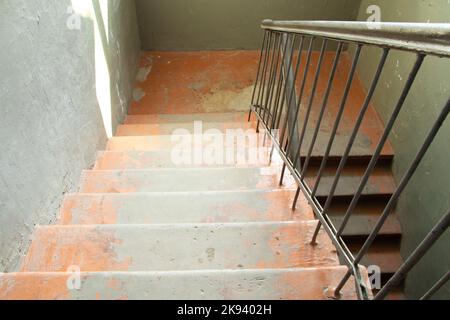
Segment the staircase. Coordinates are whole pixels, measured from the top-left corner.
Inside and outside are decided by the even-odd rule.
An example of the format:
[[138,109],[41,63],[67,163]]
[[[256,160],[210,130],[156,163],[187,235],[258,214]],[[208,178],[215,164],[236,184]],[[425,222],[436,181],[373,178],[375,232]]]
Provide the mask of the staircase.
[[[256,164],[227,163],[223,165],[189,164],[175,165],[172,158],[173,143],[171,135],[177,129],[194,130],[194,121],[202,121],[203,130],[216,129],[223,133],[228,129],[252,130],[261,147],[265,136],[256,133],[254,119],[248,124],[246,115],[257,64],[258,54],[253,52],[203,52],[197,53],[153,53],[144,55],[141,67],[152,72],[140,85],[147,95],[130,107],[130,114],[103,152],[99,152],[94,169],[83,172],[79,193],[66,195],[57,225],[37,227],[31,246],[18,273],[0,275],[0,299],[332,299],[332,286],[338,284],[348,269],[341,266],[335,249],[323,230],[315,247],[310,244],[317,222],[307,201],[301,196],[296,211],[291,209],[297,185],[288,176],[283,187],[278,186],[282,164],[276,158],[269,167],[268,153]],[[390,172],[393,151],[389,144],[383,152],[383,158],[344,234],[353,251],[358,249],[376,221],[381,210],[394,189],[395,183]],[[367,165],[383,126],[372,108],[367,121],[363,126],[364,135],[352,153],[330,211],[333,220],[338,225]],[[364,264],[380,266],[384,279],[396,270],[401,262],[399,251],[401,232],[400,225],[394,213],[386,224]],[[346,135],[342,133],[337,139],[328,168],[330,179],[325,175],[318,192],[319,199],[324,200],[346,142]],[[350,128],[363,94],[350,97],[351,105],[342,122]],[[326,142],[319,143],[319,147],[314,150],[310,175],[320,166]],[[74,278],[73,267],[80,272],[81,286],[70,290],[67,284]],[[357,299],[351,280],[343,291],[342,299]],[[306,142],[313,133],[307,132]]]
[[[99,153],[95,167],[82,175],[80,193],[66,196],[58,224],[51,226],[40,226],[36,229],[31,246],[19,273],[0,276],[0,298],[5,299],[327,299],[326,288],[335,283],[344,275],[346,269],[340,266],[334,248],[325,234],[321,234],[319,246],[309,245],[316,223],[307,205],[294,212],[289,209],[296,190],[288,187],[278,188],[279,163],[271,167],[255,166],[194,166],[174,167],[170,154],[170,134],[174,128],[189,128],[193,115],[132,116],[118,131],[118,135],[110,140],[106,151]],[[248,128],[244,114],[232,113],[197,114],[194,118],[216,128]],[[76,290],[69,290],[66,283],[73,274],[66,272],[74,265],[81,271],[81,286]],[[346,290],[343,299],[357,298],[351,285]]]

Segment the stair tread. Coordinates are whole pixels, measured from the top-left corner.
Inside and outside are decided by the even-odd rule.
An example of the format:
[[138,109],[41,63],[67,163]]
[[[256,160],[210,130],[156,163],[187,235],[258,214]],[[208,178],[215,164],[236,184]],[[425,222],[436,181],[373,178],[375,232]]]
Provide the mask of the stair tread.
[[[403,262],[403,259],[401,255],[400,250],[399,241],[375,241],[361,262],[364,266],[371,266],[371,265],[380,267],[382,274],[391,274],[395,273],[399,269]],[[349,249],[356,254],[361,245],[349,244]]]
[[[352,217],[349,221],[346,228],[343,233],[343,236],[365,236],[370,234],[378,221],[379,216],[358,214]],[[386,220],[384,227],[380,230],[379,235],[400,235],[402,231],[401,228],[400,223],[396,217],[390,215]],[[339,228],[343,220],[343,216],[340,217],[336,216],[332,216],[331,219],[337,228]]]
[[[367,236],[372,231],[387,203],[384,201],[375,201],[368,199],[370,200],[361,201],[356,207],[353,213],[343,234],[345,236]],[[394,211],[391,215],[389,215],[379,234],[388,236],[401,235],[402,231],[401,225],[397,216]],[[339,228],[345,215],[349,205],[348,201],[344,203],[333,203],[327,213],[334,223],[337,228]]]
[[[209,167],[230,166],[228,167],[239,166],[261,166],[268,165],[269,161],[269,151],[265,150],[260,153],[256,153],[251,154],[252,150],[245,148],[241,150],[235,149],[228,152],[225,148],[222,154],[222,157],[218,158],[213,161],[201,161],[199,164],[193,161],[193,156],[189,158],[192,160],[184,163],[177,163],[173,159],[173,155],[172,150],[146,151],[122,151],[118,152],[108,151],[98,153],[96,163],[94,169],[99,170],[121,170],[130,169],[134,170],[166,167],[200,167],[204,166]],[[230,153],[233,157],[229,158]]]
[[302,196],[295,211],[290,210],[296,192],[285,190],[268,191],[264,190],[248,190],[250,191],[212,192],[185,192],[117,194],[72,194],[66,196],[61,211],[60,224],[119,224],[142,223],[157,223],[244,222],[271,221],[306,220],[313,220],[314,216],[310,207]]
[[[103,299],[112,300],[122,299],[139,300],[274,300],[324,300],[329,299],[325,292],[327,288],[339,282],[347,270],[345,267],[325,267],[319,268],[285,269],[235,270],[217,270],[162,272],[107,272],[81,273],[81,286],[79,290],[69,290],[67,284],[68,278],[74,274],[62,273],[26,273],[0,274],[0,300],[14,300],[30,299],[39,300],[95,300]],[[348,281],[342,292],[342,300],[353,300],[357,299],[352,281]]]
[[[165,134],[167,135],[145,135],[123,136],[117,136],[109,139],[106,152],[116,152],[139,151],[143,152],[148,151],[154,151],[171,150],[178,144],[180,140],[173,141],[173,135]],[[353,148],[349,155],[349,160],[357,160],[367,162],[372,156],[372,152],[365,148]],[[252,139],[254,145],[249,145],[252,147],[259,147],[263,146],[264,137],[264,133],[256,134],[257,133],[248,135],[248,139]],[[322,160],[324,153],[324,149],[320,147],[313,149],[311,162],[317,162]],[[330,162],[340,160],[344,150],[339,148],[332,148],[330,155]],[[383,149],[380,159],[388,160],[392,160],[394,155],[392,150]],[[204,139],[210,139],[211,136],[216,136],[218,135],[206,134]],[[225,141],[226,137],[221,133],[222,140]],[[211,140],[203,140],[205,145]],[[178,135],[177,137],[184,136],[182,135]],[[236,139],[235,139],[235,146],[237,141]],[[303,154],[301,158],[305,158]],[[248,142],[246,146],[249,146]]]
[[[217,134],[207,133],[202,136],[200,140],[195,140],[193,135],[189,134],[183,134],[173,135],[169,134],[157,135],[146,135],[124,136],[117,136],[109,139],[107,146],[106,151],[150,151],[173,150],[173,148],[180,145],[180,142],[185,142],[181,139],[191,139],[192,145],[195,146],[207,146],[211,143],[212,139],[222,139],[224,143],[228,140],[225,134]],[[263,146],[264,134],[250,133],[241,138],[247,138],[253,144],[247,143],[251,147]],[[238,140],[237,136],[234,136],[234,145],[237,145]]]
[[[278,178],[280,174],[279,168],[272,167],[244,168],[164,168],[141,170],[114,170],[108,171],[98,170],[84,171],[82,175],[80,192],[87,193],[118,193],[176,191],[220,191],[258,189],[279,189],[278,184]],[[287,185],[283,188],[288,188],[293,186]]]
[[65,272],[70,266],[77,265],[84,271],[156,271],[179,270],[234,269],[285,268],[304,267],[337,266],[338,261],[335,249],[325,232],[321,232],[318,246],[310,246],[311,239],[317,225],[316,221],[296,222],[233,223],[223,224],[176,224],[154,225],[104,225],[82,226],[56,226],[38,227],[35,232],[30,250],[23,262],[21,271],[46,271]]
[[[391,171],[388,167],[376,167],[371,175],[367,184],[363,191],[362,195],[392,195],[396,188],[395,181]],[[352,166],[350,167],[346,167],[343,171],[336,190],[336,196],[353,196],[358,188],[365,171],[365,167]],[[317,192],[317,196],[320,198],[327,197],[331,188],[331,186],[335,179],[336,169],[334,168],[327,168],[324,173]],[[309,186],[313,187],[316,182],[316,176],[317,168],[313,168],[313,170],[308,171],[306,179]]]

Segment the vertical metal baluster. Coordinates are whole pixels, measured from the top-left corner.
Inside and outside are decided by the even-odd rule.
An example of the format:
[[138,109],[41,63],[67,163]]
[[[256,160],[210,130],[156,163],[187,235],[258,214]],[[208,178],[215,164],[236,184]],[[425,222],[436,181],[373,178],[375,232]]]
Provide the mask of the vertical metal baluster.
[[280,67],[277,90],[276,91],[274,116],[272,120],[270,125],[270,129],[274,129],[275,127],[276,121],[278,117],[278,113],[281,94],[284,84],[283,72],[283,68],[285,64],[284,62],[287,54],[287,49],[289,41],[288,40],[289,35],[285,34],[283,40],[285,43]]
[[[285,60],[288,53],[287,51],[289,40],[289,34],[284,34],[282,40],[285,43],[282,55],[280,64],[280,68],[276,93],[274,104],[274,108],[273,115],[269,128],[272,134],[274,133],[275,127],[277,121],[279,109],[282,113],[282,108],[280,108],[280,99],[283,88],[285,85],[283,74],[283,69],[285,65]],[[275,145],[273,142],[271,149],[268,166],[272,165],[273,154],[275,149]],[[279,137],[275,134],[274,138],[276,139]]]
[[429,299],[445,285],[450,279],[450,271],[447,271],[447,272],[431,289],[420,298],[420,300],[427,300]]
[[[302,84],[296,109],[295,117],[295,121],[298,121],[298,117],[300,109],[301,101],[303,97],[305,85],[306,85],[307,72],[309,68],[309,65],[312,52],[312,49],[314,38],[312,38],[310,44],[308,54],[307,63],[306,61],[304,76],[302,80]],[[286,147],[286,152],[288,153],[290,149],[292,142],[295,129],[295,125],[290,131],[290,134],[288,139],[288,143]]]
[[[289,99],[288,106],[290,106],[295,96],[296,81],[297,79],[301,64],[304,41],[305,36],[302,36],[301,39],[299,46],[298,53],[298,57],[295,70],[292,87]],[[299,112],[300,104],[296,103],[294,115],[293,120],[293,124],[289,131],[290,131],[289,136],[287,136],[285,151],[286,153],[289,151],[289,147],[292,142],[294,132],[298,122],[298,116]],[[286,118],[286,126],[288,126],[288,121],[289,113]],[[286,130],[282,133],[285,134]],[[295,99],[294,102],[295,104]],[[283,137],[282,140],[284,139]]]
[[261,73],[261,69],[263,57],[263,53],[265,49],[268,31],[266,30],[264,33],[263,41],[262,43],[260,55],[257,72],[257,75],[254,88],[253,91],[250,112],[249,110],[248,122],[250,122],[251,118],[252,111],[255,101],[256,94],[258,86],[262,85],[261,84],[260,79]]
[[350,92],[360,55],[362,47],[362,45],[358,44],[352,64],[344,92],[336,119],[334,124],[324,157],[322,162],[317,176],[315,185],[312,191],[312,197],[314,198],[318,189],[323,174],[327,164],[328,160],[334,141],[337,131],[341,122],[342,117],[347,103],[348,96]]
[[[270,129],[269,122],[273,116],[272,107],[275,87],[277,82],[277,76],[281,49],[282,45],[282,34],[280,33],[278,38],[277,45],[276,44],[277,49],[273,63],[271,81],[269,86],[270,90],[263,120],[264,124]],[[270,132],[265,131],[264,136],[263,145],[266,146],[267,137]]]
[[[298,156],[299,156],[306,129],[312,106],[314,100],[317,87],[320,75],[327,43],[328,40],[324,38],[323,41],[319,59],[318,62],[315,77],[310,99],[306,115],[305,122],[303,125],[302,132],[300,136],[298,149],[297,154],[294,158],[293,163],[295,169]],[[283,164],[283,166],[280,181],[280,185],[283,185],[284,176],[286,168],[286,164]]]
[[[267,88],[267,93],[265,102],[264,111],[262,118],[263,122],[267,127],[268,119],[270,119],[271,99],[273,92],[275,84],[277,68],[278,68],[278,62],[279,52],[281,48],[281,44],[282,33],[276,33],[276,36],[274,48],[272,54],[270,71],[269,82]],[[266,130],[264,133],[263,146],[265,146],[268,132]]]
[[292,208],[292,210],[296,210],[296,206],[300,195],[301,190],[299,186],[296,191],[296,192],[293,203]]
[[267,112],[270,95],[272,87],[274,70],[275,59],[276,49],[278,46],[279,33],[276,33],[275,36],[274,46],[272,50],[271,58],[270,62],[269,75],[267,87],[267,89],[265,93],[264,111],[263,112],[262,119],[265,124],[265,120]]
[[282,41],[282,34],[280,34],[279,37],[279,41],[277,47],[276,59],[272,83],[270,96],[268,104],[268,113],[267,118],[264,119],[265,123],[270,130],[269,121],[272,117],[273,119],[273,110],[275,107],[273,104],[273,102],[277,80],[278,69],[280,60],[280,55],[283,42]]
[[[301,60],[301,51],[303,47],[304,37],[303,35],[302,35],[299,46],[299,54],[296,65],[292,87],[288,95],[287,104],[287,110],[289,110],[295,91],[295,82],[298,72]],[[287,129],[288,123],[289,115],[287,112],[283,127],[280,142],[280,146],[282,147]],[[290,69],[293,61],[291,61],[291,64],[287,66],[288,73],[286,77],[288,77],[290,73]],[[286,82],[288,82],[288,79],[286,79]]]
[[313,150],[316,143],[319,132],[323,119],[333,85],[333,83],[342,52],[343,44],[342,42],[339,42],[335,57],[335,58],[325,94],[319,116],[310,146],[301,175],[301,179],[304,180],[307,171],[309,166],[310,160],[312,156]]
[[[283,76],[284,68],[288,68],[292,64],[295,45],[296,37],[294,33],[291,39],[287,38],[286,41],[286,50],[291,52],[290,53],[287,65],[286,66],[285,59],[286,57],[283,58],[283,62],[284,66],[280,71],[280,76],[281,74],[283,81],[284,79],[284,84],[281,89],[280,95],[277,99],[277,110],[279,109],[278,115],[276,116],[275,121],[273,125],[273,129],[280,130],[280,124],[283,112],[286,99],[287,92],[287,81],[286,76]],[[272,145],[269,159],[269,165],[271,164],[275,148],[275,145]],[[287,50],[287,46],[291,41],[292,43],[290,50]],[[280,137],[279,132],[278,131],[276,139]],[[281,103],[279,103],[281,95]]]
[[[418,54],[413,69],[408,78],[407,82],[396,107],[395,108],[387,124],[384,132],[373,156],[366,171],[358,189],[347,211],[340,229],[337,234],[340,236],[344,230],[347,222],[353,212],[365,186],[379,158],[383,147],[386,142],[398,116],[410,91],[418,73],[423,63],[425,55],[423,54]],[[344,278],[338,286],[336,292],[340,291],[351,276],[351,272],[349,270]],[[361,253],[365,254],[366,246],[365,244],[355,260],[355,265],[357,265],[363,255]],[[370,239],[365,242],[368,244]]]
[[268,61],[269,56],[271,48],[272,42],[273,32],[269,31],[267,39],[267,44],[264,55],[263,69],[262,71],[261,86],[260,84],[258,95],[257,102],[259,109],[257,110],[260,110],[262,104],[263,98],[263,93],[265,89],[265,85],[267,73]]
[[366,171],[364,176],[350,205],[345,215],[342,223],[337,235],[340,236],[344,230],[350,217],[352,214],[367,183],[377,163],[380,156],[382,150],[389,136],[407,97],[423,62],[425,55],[419,54],[416,61],[413,69],[409,77],[404,90],[403,91],[399,101],[389,121],[386,126],[385,130]]
[[[262,107],[263,99],[265,88],[267,75],[268,63],[271,48],[272,44],[273,32],[269,31],[268,41],[268,45],[266,49],[264,60],[262,77],[262,81],[259,93],[258,94],[258,106],[257,111],[258,115],[261,115],[261,111]],[[259,122],[259,118],[257,122],[257,127],[256,131],[259,132],[260,120]]]
[[[285,79],[285,84],[284,89],[282,92],[282,100],[280,106],[281,104],[280,116],[278,119],[276,127],[280,128],[280,126],[282,115],[282,111],[284,110],[284,106],[286,101],[287,91],[287,79]],[[294,56],[295,47],[296,35],[294,34],[292,40],[291,38],[292,44],[290,50],[290,57],[288,63],[285,67],[285,69],[292,65],[293,59],[294,59],[293,54]],[[286,78],[286,74],[284,77]]]
[[402,265],[399,269],[391,278],[382,289],[378,293],[373,300],[383,300],[392,289],[399,285],[400,282],[406,277],[408,273],[421,259],[428,251],[432,246],[442,235],[446,231],[450,225],[450,211],[444,215],[436,225]]
[[323,64],[324,56],[327,44],[327,39],[324,39],[323,42],[321,51],[317,66],[315,77],[312,88],[307,110],[305,117],[305,121],[303,125],[301,134],[300,139],[300,144],[296,155],[293,162],[294,168],[296,167],[301,151],[301,149],[305,136],[307,127],[312,109],[314,98],[315,100],[316,92],[317,88],[320,77],[321,69]]
[[[359,114],[350,138],[338,168],[326,202],[323,209],[323,212],[326,213],[331,205],[334,195],[335,191],[340,180],[341,175],[346,165],[349,156],[364,118],[374,94],[377,87],[389,53],[389,49],[384,49],[382,56],[379,63],[368,93]],[[319,232],[323,224],[319,223],[314,234],[313,238],[312,243],[315,244]]]

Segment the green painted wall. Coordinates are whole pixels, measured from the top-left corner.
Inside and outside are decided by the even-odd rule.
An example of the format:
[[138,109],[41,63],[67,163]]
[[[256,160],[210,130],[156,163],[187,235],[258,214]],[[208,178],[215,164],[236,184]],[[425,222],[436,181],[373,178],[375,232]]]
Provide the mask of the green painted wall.
[[[404,235],[402,254],[405,258],[419,243],[437,221],[450,207],[450,172],[449,168],[450,158],[450,119],[447,120],[434,145],[427,155],[396,209],[401,219]],[[450,95],[450,59],[427,58],[391,137],[396,153],[393,170],[398,181],[411,161],[436,117]],[[415,22],[450,22],[450,2],[446,0],[362,0],[358,20],[365,20],[367,7],[373,4],[381,6],[382,21]],[[430,288],[432,284],[450,268],[450,256],[449,251],[450,231],[448,231],[413,271],[406,281],[406,293],[409,298],[417,298]],[[392,52],[377,93],[374,98],[374,102],[382,118],[386,121],[397,100],[415,60],[414,54]],[[361,62],[359,73],[366,85],[370,83],[380,51],[369,49]],[[435,297],[450,299],[450,282]]]
[[235,49],[259,49],[262,35],[260,24],[263,19],[326,20],[355,20],[361,0],[269,0],[151,0],[137,0],[136,2],[143,50],[180,50]]

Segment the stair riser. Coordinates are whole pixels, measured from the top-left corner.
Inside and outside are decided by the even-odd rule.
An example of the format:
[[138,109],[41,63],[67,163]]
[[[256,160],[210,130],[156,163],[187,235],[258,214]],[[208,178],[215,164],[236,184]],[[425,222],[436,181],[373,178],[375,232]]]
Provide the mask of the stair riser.
[[107,151],[171,151],[175,149],[186,148],[203,150],[208,149],[219,150],[226,148],[236,151],[266,147],[271,147],[270,139],[265,139],[263,134],[238,133],[229,135],[219,134],[195,135],[167,135],[116,137],[109,140],[107,147]]
[[162,114],[136,115],[129,115],[126,119],[124,123],[125,125],[140,124],[168,124],[187,123],[191,123],[195,121],[209,122],[213,122],[218,123],[218,122],[229,123],[237,122],[245,124],[248,119],[248,113],[237,113],[202,113],[179,115]]
[[255,134],[256,124],[252,122],[248,123],[239,122],[233,123],[214,123],[197,121],[192,123],[158,124],[132,124],[120,125],[117,129],[116,136],[136,136],[159,135],[186,134],[191,133],[204,134],[213,133],[226,134],[228,129],[229,130],[241,129]]

